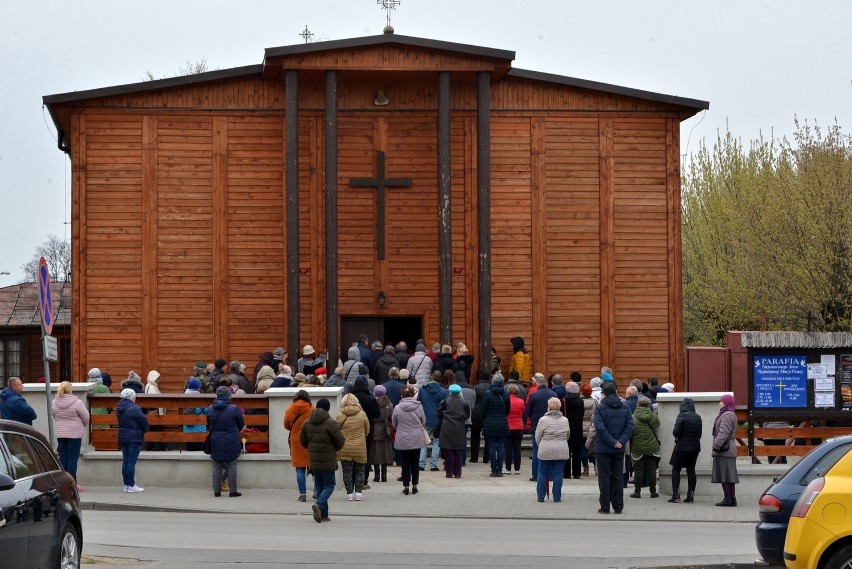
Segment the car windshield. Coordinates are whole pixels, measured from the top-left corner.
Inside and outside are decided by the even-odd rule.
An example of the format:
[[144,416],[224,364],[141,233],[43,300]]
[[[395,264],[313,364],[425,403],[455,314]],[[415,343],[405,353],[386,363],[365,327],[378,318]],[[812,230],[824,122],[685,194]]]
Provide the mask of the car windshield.
[[[819,477],[826,475],[836,463],[852,449],[852,442],[839,445],[827,452],[812,464],[802,475],[798,482],[800,486],[807,486],[810,482]],[[792,467],[779,481],[779,483],[783,481],[796,469]]]

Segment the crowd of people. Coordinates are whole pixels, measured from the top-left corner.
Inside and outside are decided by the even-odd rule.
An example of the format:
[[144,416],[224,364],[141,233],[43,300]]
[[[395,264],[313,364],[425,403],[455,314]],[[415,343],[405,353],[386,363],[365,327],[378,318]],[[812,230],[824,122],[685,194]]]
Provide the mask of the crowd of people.
[[[410,354],[405,342],[385,346],[362,335],[347,351],[347,362],[338,362],[329,376],[328,358],[307,344],[293,369],[283,348],[261,354],[252,374],[241,361],[198,362],[184,386],[186,394],[215,393],[216,398],[210,407],[183,409],[184,413],[206,415],[206,424],[184,425],[186,432],[207,432],[207,440],[189,450],[204,450],[210,457],[213,496],[239,497],[237,463],[245,449],[241,434],[245,426],[243,411],[230,401],[233,394],[261,393],[272,387],[301,387],[281,420],[290,434],[291,464],[295,470],[299,501],[308,502],[308,473],[313,474],[313,511],[316,522],[328,520],[328,500],[334,490],[336,469],[341,468],[348,501],[362,501],[370,482],[388,482],[388,466],[399,465],[403,495],[417,495],[420,471],[438,471],[441,458],[446,478],[461,478],[468,463],[487,462],[491,477],[521,474],[523,433],[532,434],[531,481],[536,483],[537,501],[561,501],[564,479],[589,476],[592,464],[599,485],[601,514],[622,513],[624,490],[633,482],[632,498],[641,498],[644,487],[656,499],[660,445],[656,394],[675,390],[671,383],[660,385],[655,378],[631,380],[620,397],[611,368],[603,367],[599,376],[585,383],[579,371],[571,373],[567,382],[560,374],[533,373],[523,338],[513,338],[506,380],[496,350],[492,350],[488,370],[474,375],[474,357],[463,343],[427,346],[421,339]],[[145,413],[134,400],[139,393],[160,393],[158,371],[150,371],[145,382],[132,370],[122,384],[116,410],[124,492],[144,492],[135,479],[135,465],[150,427]],[[694,500],[702,424],[691,399],[685,398],[673,429],[675,448],[671,458],[673,492],[669,502],[680,503],[681,471],[686,469],[687,487],[684,503]],[[732,395],[723,396],[714,426],[712,482],[722,484],[724,497],[718,506],[736,506],[736,423]],[[76,479],[76,463],[89,414],[64,381],[53,403],[61,463]],[[13,381],[0,395],[0,411],[6,419],[18,414],[25,423],[36,417],[21,407],[20,385]],[[311,386],[339,386],[344,392],[339,411],[332,418],[328,399],[311,400]],[[111,377],[95,367],[87,373],[96,393],[109,392]],[[91,414],[107,413],[107,409],[91,408]]]

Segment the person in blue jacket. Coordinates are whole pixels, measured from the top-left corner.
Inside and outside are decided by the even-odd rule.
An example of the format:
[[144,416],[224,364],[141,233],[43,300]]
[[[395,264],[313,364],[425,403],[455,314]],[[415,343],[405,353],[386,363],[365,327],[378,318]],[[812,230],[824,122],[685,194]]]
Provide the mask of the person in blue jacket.
[[135,478],[135,469],[137,460],[144,442],[144,436],[149,427],[147,418],[140,407],[135,403],[136,393],[132,388],[124,388],[120,394],[121,399],[116,407],[116,414],[118,418],[118,440],[122,453],[122,466],[123,488],[124,492],[132,493],[143,492],[144,488],[137,486]]
[[[440,450],[439,440],[439,436],[432,436],[435,428],[438,422],[437,412],[439,404],[449,395],[449,391],[442,386],[439,382],[433,379],[420,388],[418,392],[417,398],[422,404],[426,420],[425,428],[432,437],[432,453],[430,461],[431,471],[438,471],[438,458]],[[427,450],[425,446],[421,449],[419,465],[420,470],[425,470]]]
[[216,399],[208,409],[207,417],[208,429],[210,433],[212,469],[212,483],[214,496],[220,497],[223,471],[227,472],[229,496],[234,497],[242,496],[237,487],[237,460],[242,453],[241,432],[245,425],[242,410],[231,402],[231,394],[229,389],[223,385],[216,389]]
[[0,393],[0,417],[7,420],[15,421],[29,425],[37,418],[37,414],[21,394],[23,387],[23,382],[17,377],[11,377],[6,388]]
[[623,487],[622,474],[624,469],[625,447],[631,438],[634,426],[632,414],[626,404],[618,396],[614,382],[606,381],[601,388],[602,398],[600,403],[595,409],[593,417],[595,436],[594,446],[596,454],[596,466],[600,495],[600,508],[597,513],[606,514],[610,513],[610,507],[617,515],[623,511]]

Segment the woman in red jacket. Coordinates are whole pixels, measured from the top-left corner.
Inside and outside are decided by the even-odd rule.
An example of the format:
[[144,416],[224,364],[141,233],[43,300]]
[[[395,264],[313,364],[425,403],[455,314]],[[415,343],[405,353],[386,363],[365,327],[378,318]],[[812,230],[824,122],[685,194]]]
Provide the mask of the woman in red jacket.
[[508,388],[510,403],[510,409],[507,417],[510,433],[505,442],[505,474],[511,474],[513,462],[515,474],[520,474],[521,462],[521,446],[524,430],[524,424],[523,417],[525,406],[524,401],[518,397],[519,390],[517,386],[509,384]]

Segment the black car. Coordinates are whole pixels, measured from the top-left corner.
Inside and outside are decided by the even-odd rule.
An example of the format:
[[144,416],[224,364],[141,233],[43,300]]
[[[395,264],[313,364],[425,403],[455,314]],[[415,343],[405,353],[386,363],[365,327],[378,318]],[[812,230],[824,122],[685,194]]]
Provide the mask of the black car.
[[784,566],[783,550],[790,516],[798,498],[808,484],[816,478],[822,476],[852,449],[852,435],[848,435],[829,439],[814,449],[773,483],[764,493],[759,500],[759,522],[756,527],[755,535],[757,548],[764,561],[771,564]]
[[61,468],[46,438],[33,428],[17,422],[0,420],[0,543],[0,569],[28,569],[47,568],[76,569],[80,564],[82,540],[82,525],[79,495],[73,478]]

